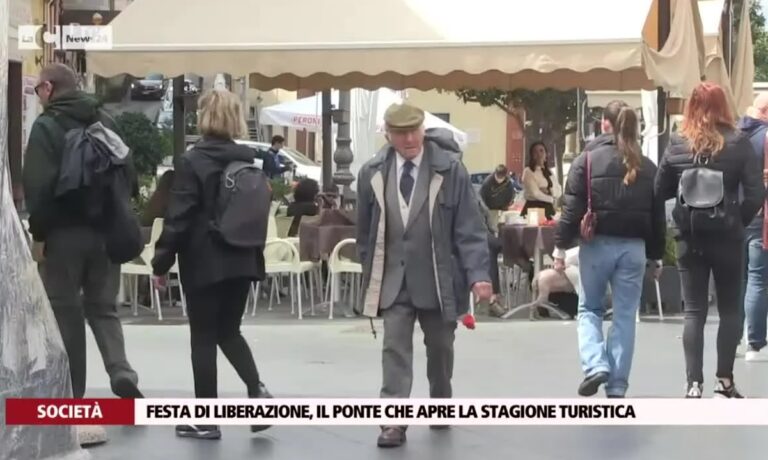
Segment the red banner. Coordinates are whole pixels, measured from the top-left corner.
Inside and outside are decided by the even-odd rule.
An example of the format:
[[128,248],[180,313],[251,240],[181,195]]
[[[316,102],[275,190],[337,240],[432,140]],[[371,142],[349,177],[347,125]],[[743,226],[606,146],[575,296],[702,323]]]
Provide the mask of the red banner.
[[7,425],[133,425],[135,420],[134,411],[135,411],[134,400],[130,399],[30,399],[8,398],[6,402],[6,408],[5,421]]

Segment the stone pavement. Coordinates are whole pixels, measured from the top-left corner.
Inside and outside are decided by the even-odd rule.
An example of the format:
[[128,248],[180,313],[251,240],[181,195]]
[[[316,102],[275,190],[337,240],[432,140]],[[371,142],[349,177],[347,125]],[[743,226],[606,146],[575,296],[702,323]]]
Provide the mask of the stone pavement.
[[[246,427],[223,427],[223,440],[210,442],[176,438],[171,427],[108,427],[110,443],[90,449],[94,460],[141,459],[228,459],[332,460],[361,459],[487,459],[518,458],[572,460],[622,457],[626,459],[691,458],[745,458],[765,450],[765,430],[760,428],[678,427],[457,427],[449,432],[432,432],[423,426],[410,428],[408,443],[402,449],[383,451],[375,447],[377,427],[275,427],[259,435],[252,435]],[[374,341],[366,321],[354,320],[294,322],[289,327],[246,326],[242,329],[252,348],[265,382],[277,397],[376,397],[379,388],[381,335]],[[574,397],[581,378],[573,322],[550,321],[542,322],[480,323],[474,332],[458,326],[454,395],[460,397]],[[130,360],[140,375],[140,385],[147,397],[191,397],[193,388],[189,355],[188,330],[186,326],[159,327],[131,325],[124,327]],[[646,322],[639,325],[635,360],[629,397],[681,397],[685,388],[680,321],[672,320],[664,323]],[[765,397],[768,393],[768,363],[747,363],[737,360],[736,379],[746,396]],[[109,396],[107,378],[94,342],[89,337],[88,362],[89,396]],[[223,356],[219,360],[219,389],[223,397],[245,397],[244,388]],[[426,396],[425,360],[420,336],[416,337],[414,396]],[[713,375],[715,320],[708,324],[704,375]],[[712,381],[705,382],[706,396],[711,395]]]

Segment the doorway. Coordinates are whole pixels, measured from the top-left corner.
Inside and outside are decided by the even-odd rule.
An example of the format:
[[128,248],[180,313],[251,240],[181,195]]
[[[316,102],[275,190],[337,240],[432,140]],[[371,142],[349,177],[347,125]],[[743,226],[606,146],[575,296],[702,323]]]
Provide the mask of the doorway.
[[23,201],[23,195],[21,177],[22,179],[22,63],[15,61],[8,61],[8,96],[7,100],[8,128],[7,138],[8,152],[8,163],[11,180],[12,194],[16,207],[20,212]]

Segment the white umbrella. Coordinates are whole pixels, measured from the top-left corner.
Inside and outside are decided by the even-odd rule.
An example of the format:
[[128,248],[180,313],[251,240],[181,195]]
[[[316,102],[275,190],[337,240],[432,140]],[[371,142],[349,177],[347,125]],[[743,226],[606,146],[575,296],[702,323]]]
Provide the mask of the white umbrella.
[[[295,100],[263,108],[260,113],[260,123],[264,125],[269,125],[301,129],[314,132],[318,132],[322,131],[322,110],[321,97],[317,96],[314,96]],[[338,105],[338,93],[333,91],[332,98],[332,104]]]
[[[317,132],[322,131],[322,112],[321,97],[317,95],[263,108],[260,113],[260,124],[278,126]],[[381,89],[377,91],[378,100],[377,105],[377,116],[376,120],[377,132],[384,133],[384,113],[391,104],[401,102],[402,98],[396,92],[386,89]],[[465,132],[446,122],[433,114],[425,112],[425,128],[444,128],[450,130],[458,144],[463,148],[467,146],[467,136]],[[338,91],[333,91],[332,96],[332,102],[334,106],[338,105]]]

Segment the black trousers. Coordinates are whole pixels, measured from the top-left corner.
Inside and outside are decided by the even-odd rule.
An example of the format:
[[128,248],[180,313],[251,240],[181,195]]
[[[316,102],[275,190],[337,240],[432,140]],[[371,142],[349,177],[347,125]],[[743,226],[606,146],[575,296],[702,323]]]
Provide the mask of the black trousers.
[[708,301],[710,272],[714,279],[717,298],[717,307],[720,319],[717,337],[717,377],[732,379],[736,350],[743,331],[743,296],[744,258],[744,243],[742,239],[707,238],[694,241],[682,240],[677,242],[677,254],[683,292],[685,317],[683,340],[686,364],[686,371],[688,382],[703,383],[703,363],[704,331],[709,305]]
[[191,334],[191,354],[196,398],[217,398],[217,345],[246,385],[250,396],[258,395],[259,374],[250,349],[240,330],[241,320],[245,309],[251,282],[246,279],[231,279],[200,289],[194,289],[188,293],[188,316]]
[[502,248],[500,240],[496,235],[489,233],[488,236],[488,243],[490,259],[490,276],[492,281],[493,291],[494,294],[500,294],[501,290],[499,276],[498,256],[501,252]]
[[540,201],[531,200],[526,202],[522,209],[520,214],[522,218],[527,216],[528,209],[535,208],[543,208],[545,212],[545,218],[549,220],[550,219],[554,218],[555,214],[554,204]]

